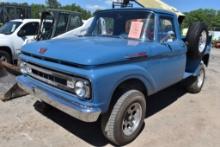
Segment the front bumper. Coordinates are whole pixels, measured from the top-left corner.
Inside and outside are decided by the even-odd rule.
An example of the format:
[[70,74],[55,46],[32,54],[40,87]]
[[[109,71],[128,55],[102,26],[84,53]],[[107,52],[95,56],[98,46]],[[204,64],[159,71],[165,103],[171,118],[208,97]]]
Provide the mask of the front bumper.
[[27,92],[35,96],[41,100],[54,107],[68,114],[73,117],[85,122],[96,122],[101,113],[101,110],[91,105],[84,104],[73,100],[78,98],[76,98],[72,97],[72,100],[65,98],[71,96],[62,91],[58,89],[48,85],[44,83],[34,79],[28,76],[18,76],[17,79],[18,85],[22,88]]

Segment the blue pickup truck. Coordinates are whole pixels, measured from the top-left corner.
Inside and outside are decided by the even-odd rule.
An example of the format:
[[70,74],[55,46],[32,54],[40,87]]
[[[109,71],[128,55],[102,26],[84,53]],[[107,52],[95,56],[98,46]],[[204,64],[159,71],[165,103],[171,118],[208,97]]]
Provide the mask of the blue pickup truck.
[[101,121],[101,128],[105,137],[116,145],[123,145],[129,143],[137,137],[143,125],[146,112],[146,99],[159,91],[184,80],[186,88],[189,92],[196,93],[200,92],[205,80],[205,69],[208,65],[211,47],[209,34],[206,25],[201,22],[195,22],[190,26],[186,37],[181,36],[180,24],[178,18],[175,14],[164,10],[141,8],[125,8],[121,9],[113,9],[96,12],[94,18],[93,22],[86,35],[73,38],[49,40],[29,44],[23,47],[20,57],[20,67],[23,74],[17,78],[19,85],[45,103],[57,108],[78,119],[85,122],[90,122]]

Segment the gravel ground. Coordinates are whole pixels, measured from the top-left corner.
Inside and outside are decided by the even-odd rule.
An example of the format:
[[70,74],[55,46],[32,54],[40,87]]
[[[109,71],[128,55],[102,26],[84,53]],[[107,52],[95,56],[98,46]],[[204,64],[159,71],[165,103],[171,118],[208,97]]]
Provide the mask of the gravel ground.
[[[207,71],[207,80],[201,93],[195,95],[186,93],[179,85],[175,85],[149,98],[148,113],[145,120],[145,125],[140,135],[130,144],[127,146],[170,147],[220,147],[220,81],[220,50],[214,49],[213,48],[210,66]],[[83,123],[65,114],[58,110],[53,109],[47,113],[41,113],[36,105],[36,98],[29,96],[24,97],[7,102],[0,102],[0,147],[59,147],[82,146],[112,146],[103,136],[99,128],[99,124],[95,123]],[[8,88],[8,83],[2,79],[0,79],[0,92]],[[9,76],[8,79],[13,80],[14,77]]]

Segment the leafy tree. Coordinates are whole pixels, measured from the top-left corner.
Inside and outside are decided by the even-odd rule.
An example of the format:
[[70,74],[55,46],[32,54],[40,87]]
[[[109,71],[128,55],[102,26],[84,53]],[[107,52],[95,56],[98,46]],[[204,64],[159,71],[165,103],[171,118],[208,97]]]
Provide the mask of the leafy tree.
[[46,3],[49,8],[58,8],[62,5],[56,0],[46,0]]
[[[86,10],[79,6],[74,4],[69,5],[61,6],[58,8],[61,9],[67,10],[80,12],[83,19],[87,19],[91,17],[92,16],[91,12]],[[48,7],[44,5],[40,4],[33,4],[31,5],[32,9],[32,14],[33,18],[39,18],[39,13],[43,10],[47,9]]]
[[32,17],[34,18],[38,18],[41,16],[39,15],[42,10],[46,9],[45,5],[36,4],[32,4],[31,6],[32,10]]
[[207,24],[209,28],[209,29],[220,28],[220,11],[215,10],[211,9],[197,9],[199,10],[190,11],[192,12],[185,13],[186,17],[183,23],[183,27],[187,27],[194,22],[199,21],[201,21]]
[[83,19],[87,19],[91,17],[92,15],[90,11],[86,10],[79,6],[75,4],[70,4],[72,5],[67,5],[60,7],[63,9],[67,10],[80,12]]

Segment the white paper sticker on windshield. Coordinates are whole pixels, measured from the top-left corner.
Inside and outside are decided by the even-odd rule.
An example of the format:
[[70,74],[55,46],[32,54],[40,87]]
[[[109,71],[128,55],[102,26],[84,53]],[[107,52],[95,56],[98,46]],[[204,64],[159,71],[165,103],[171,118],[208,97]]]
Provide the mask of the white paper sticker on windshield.
[[139,39],[140,38],[143,26],[143,22],[137,21],[132,21],[129,33],[128,37],[131,38],[135,39]]

